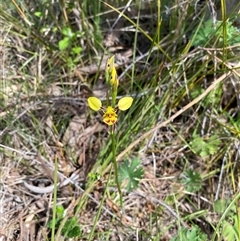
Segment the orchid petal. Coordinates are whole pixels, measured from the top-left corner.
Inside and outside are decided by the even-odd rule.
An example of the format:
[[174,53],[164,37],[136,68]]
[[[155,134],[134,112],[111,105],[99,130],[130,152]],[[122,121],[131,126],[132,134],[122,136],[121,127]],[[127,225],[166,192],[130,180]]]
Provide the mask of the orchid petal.
[[133,100],[133,98],[131,97],[124,97],[120,99],[118,103],[118,108],[123,111],[124,111],[130,108],[132,104]]
[[117,115],[115,110],[110,106],[108,106],[103,116],[103,122],[110,126],[110,125],[114,125],[116,123],[117,119]]
[[91,109],[95,111],[98,111],[102,106],[101,100],[96,97],[89,97],[88,99],[88,103]]

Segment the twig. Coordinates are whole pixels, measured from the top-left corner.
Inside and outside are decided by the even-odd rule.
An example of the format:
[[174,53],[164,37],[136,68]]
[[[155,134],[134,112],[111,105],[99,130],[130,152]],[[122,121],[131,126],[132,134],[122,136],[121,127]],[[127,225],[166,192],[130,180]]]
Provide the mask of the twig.
[[137,145],[143,140],[145,139],[151,134],[157,130],[165,126],[170,123],[177,117],[196,104],[211,92],[215,87],[231,74],[231,71],[228,72],[224,74],[213,82],[204,92],[192,101],[177,112],[168,119],[165,121],[159,124],[158,124],[153,128],[145,133],[133,142],[124,150],[117,156],[117,161],[120,161],[124,156],[127,153]]

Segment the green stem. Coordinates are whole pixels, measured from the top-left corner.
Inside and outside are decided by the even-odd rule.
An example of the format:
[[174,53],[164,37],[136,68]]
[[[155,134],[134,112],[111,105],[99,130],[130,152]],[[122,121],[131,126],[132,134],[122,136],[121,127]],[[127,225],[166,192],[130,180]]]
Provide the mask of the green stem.
[[117,185],[117,188],[119,193],[120,199],[120,201],[121,211],[123,206],[122,203],[122,194],[120,184],[118,178],[118,169],[116,157],[116,146],[115,133],[113,129],[115,127],[111,126],[111,134],[110,132],[112,143],[112,148],[113,162],[115,174],[115,181]]
[[[110,181],[110,177],[112,175],[109,175],[109,178],[108,176],[106,187],[104,192],[103,197],[100,203],[96,217],[94,220],[94,223],[90,233],[89,236],[88,240],[93,240],[93,238],[96,228],[97,224],[99,220],[99,219],[102,209],[104,202],[106,199],[106,195],[107,191]],[[112,165],[110,171],[111,174],[112,169]]]
[[111,93],[112,91],[112,102],[111,100],[112,105],[111,105],[114,109],[116,104],[117,91],[114,86],[110,87],[112,88]]
[[56,224],[56,220],[57,210],[56,212],[57,206],[57,189],[58,175],[57,170],[58,172],[58,164],[57,157],[55,157],[54,170],[54,186],[53,203],[53,209],[52,224],[51,237],[51,241],[54,241],[55,239],[55,232]]

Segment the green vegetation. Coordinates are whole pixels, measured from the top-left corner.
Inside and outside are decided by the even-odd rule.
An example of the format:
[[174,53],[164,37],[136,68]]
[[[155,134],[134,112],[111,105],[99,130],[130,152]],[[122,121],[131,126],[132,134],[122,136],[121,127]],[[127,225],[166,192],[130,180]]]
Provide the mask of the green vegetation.
[[239,138],[240,78],[240,2],[233,0],[220,0],[214,9],[205,1],[140,1],[49,1],[10,0],[0,2],[1,43],[0,48],[0,178],[1,197],[0,234],[14,240],[21,236],[22,240],[122,240],[157,241],[161,240],[182,241],[236,241],[240,240]]
[[132,190],[132,189],[136,189],[138,187],[139,181],[140,180],[143,178],[144,173],[143,168],[139,165],[141,164],[139,159],[134,158],[130,163],[128,161],[124,161],[119,168],[120,181],[121,183],[125,180],[126,182],[127,180],[126,189],[128,192]]
[[[77,217],[72,217],[66,221],[62,230],[62,235],[68,237],[68,238],[79,237],[81,236],[81,231],[80,227],[78,223]],[[64,217],[64,207],[62,206],[57,206],[56,208],[57,214],[56,225],[54,225],[54,226],[57,230],[61,224],[62,221]],[[48,227],[51,228],[53,227],[53,224],[52,220],[48,223]]]

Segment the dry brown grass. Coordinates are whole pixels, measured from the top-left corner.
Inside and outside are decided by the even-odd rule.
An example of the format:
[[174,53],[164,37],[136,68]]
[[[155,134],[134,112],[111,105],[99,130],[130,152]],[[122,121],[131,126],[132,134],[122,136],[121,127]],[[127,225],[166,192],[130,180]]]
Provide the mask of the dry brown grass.
[[[94,225],[102,198],[106,197],[94,234],[94,240],[170,240],[183,227],[190,227],[195,224],[211,238],[221,216],[213,208],[214,201],[221,199],[233,200],[239,192],[239,131],[236,120],[239,108],[238,83],[240,78],[237,64],[238,58],[232,57],[223,62],[224,50],[215,48],[210,49],[204,48],[191,49],[184,52],[187,42],[184,38],[190,34],[171,29],[168,19],[163,19],[162,41],[161,46],[171,58],[170,60],[140,32],[135,43],[135,27],[124,18],[118,19],[119,15],[113,11],[107,12],[106,5],[100,14],[102,22],[99,27],[103,32],[104,37],[98,45],[94,35],[96,32],[92,15],[79,17],[81,11],[85,13],[84,6],[76,4],[75,11],[70,12],[66,5],[60,7],[56,3],[56,17],[53,22],[53,27],[69,24],[76,29],[82,28],[87,34],[79,40],[83,49],[82,56],[74,67],[67,65],[68,53],[58,51],[57,44],[61,36],[59,31],[51,31],[36,35],[39,26],[30,27],[33,32],[25,32],[2,16],[0,20],[2,38],[0,43],[1,65],[0,122],[0,237],[7,240],[50,240],[50,229],[46,226],[52,218],[53,209],[54,165],[57,160],[57,170],[58,186],[57,205],[63,205],[66,211],[66,219],[76,215],[82,230],[82,237],[74,240],[86,240]],[[118,128],[119,141],[117,158],[120,163],[123,159],[138,156],[145,170],[145,175],[137,189],[128,194],[123,188],[124,214],[120,214],[119,199],[113,180],[110,183],[108,193],[104,193],[109,173],[111,157],[107,130],[101,120],[101,115],[90,112],[86,104],[87,97],[94,95],[104,99],[107,88],[104,77],[105,60],[112,53],[116,54],[117,68],[121,77],[120,94],[130,93],[137,94],[132,112],[121,118]],[[133,21],[137,22],[146,33],[157,38],[157,10],[146,3],[139,14],[137,5],[132,6],[131,11],[126,13]],[[193,151],[191,144],[194,132],[200,133],[206,141],[214,132],[221,141],[217,151],[211,155],[203,157]],[[191,168],[202,176],[202,189],[197,192],[189,192],[181,181],[185,170]],[[175,6],[170,10],[184,22],[184,16],[192,20],[194,13],[189,17],[187,10],[193,7],[190,1],[179,1],[179,10],[175,13]],[[210,91],[217,90],[219,96],[218,107],[205,98]],[[23,26],[28,26],[25,20],[18,15],[16,9],[9,10]],[[44,20],[38,22],[44,26],[48,25],[53,17],[50,9]],[[94,181],[87,175],[92,172],[101,174],[100,180]],[[201,87],[203,91],[203,95],[192,96],[191,92]],[[231,53],[239,53],[238,46],[228,48]],[[71,240],[56,233],[55,240]],[[111,26],[116,21],[115,31],[111,31]],[[25,13],[30,22],[36,20]],[[223,86],[222,93],[218,88],[220,82]],[[133,82],[131,69],[134,74]]]

